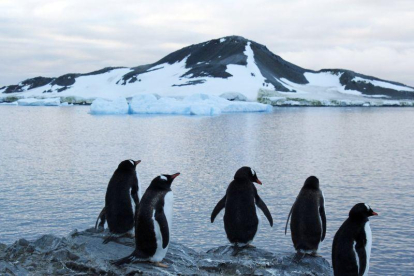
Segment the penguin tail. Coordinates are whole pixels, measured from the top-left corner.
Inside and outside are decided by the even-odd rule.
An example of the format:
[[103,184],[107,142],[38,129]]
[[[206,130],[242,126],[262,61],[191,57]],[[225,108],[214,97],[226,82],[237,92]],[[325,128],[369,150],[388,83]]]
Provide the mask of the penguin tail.
[[111,264],[116,266],[120,266],[124,264],[129,264],[138,261],[144,261],[149,258],[140,252],[141,251],[135,250],[132,254],[126,257],[116,260],[114,260],[110,261]]

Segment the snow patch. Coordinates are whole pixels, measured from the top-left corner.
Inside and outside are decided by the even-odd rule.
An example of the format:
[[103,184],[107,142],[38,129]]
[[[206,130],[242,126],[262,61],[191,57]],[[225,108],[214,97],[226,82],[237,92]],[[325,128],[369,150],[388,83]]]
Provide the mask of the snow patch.
[[337,74],[336,74],[329,72],[313,73],[305,72],[304,75],[307,80],[308,80],[309,84],[310,85],[326,87],[340,87],[342,86],[339,80],[343,73]]
[[220,43],[222,43],[226,41],[226,39],[225,38],[221,38],[220,41]]
[[366,79],[359,77],[355,77],[351,80],[355,82],[360,82],[369,83],[375,86],[384,88],[391,89],[399,91],[405,91],[414,92],[414,89],[410,88],[405,86],[397,85],[390,83],[382,81],[376,80],[372,80]]

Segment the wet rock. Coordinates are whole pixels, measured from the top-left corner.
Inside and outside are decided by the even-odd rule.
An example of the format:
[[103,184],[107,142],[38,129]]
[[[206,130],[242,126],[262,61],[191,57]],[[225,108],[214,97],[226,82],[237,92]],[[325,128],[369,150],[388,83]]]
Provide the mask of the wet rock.
[[29,241],[25,240],[27,239],[21,238],[23,239],[19,239],[17,242],[18,245],[23,246],[24,246],[24,247],[29,245]]
[[[321,257],[305,257],[301,259],[296,258],[295,254],[287,255],[278,255],[259,248],[237,248],[230,246],[222,246],[211,249],[204,253],[195,251],[183,245],[172,242],[163,263],[167,264],[169,268],[161,268],[149,263],[134,263],[118,267],[111,265],[109,261],[124,257],[132,253],[134,241],[130,238],[123,238],[107,244],[101,243],[109,233],[90,229],[80,232],[74,231],[66,238],[61,238],[51,235],[46,235],[34,241],[27,241],[22,239],[7,248],[0,244],[0,275],[31,275],[35,274],[42,275],[165,275],[294,275],[332,275],[329,263]],[[28,252],[31,247],[32,253]]]
[[52,261],[63,261],[70,260],[74,261],[79,259],[80,257],[66,249],[63,249],[55,251],[52,254]]
[[47,252],[55,250],[62,247],[66,246],[67,243],[65,238],[61,238],[51,235],[45,235],[40,238],[34,242],[34,245],[36,249],[42,252]]

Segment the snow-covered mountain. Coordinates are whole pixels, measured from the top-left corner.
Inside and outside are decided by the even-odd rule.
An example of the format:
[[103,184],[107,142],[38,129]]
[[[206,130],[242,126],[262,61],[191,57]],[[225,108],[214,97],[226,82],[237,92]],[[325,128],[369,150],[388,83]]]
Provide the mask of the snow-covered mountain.
[[68,74],[55,78],[38,77],[26,80],[14,85],[7,86],[0,88],[1,97],[34,97],[38,98],[53,97],[58,97],[62,99],[79,98],[88,99],[99,98],[129,97],[146,93],[153,93],[163,96],[183,97],[196,93],[201,93],[220,96],[224,93],[237,92],[246,96],[248,100],[255,101],[260,97],[259,90],[269,98],[277,99],[281,97],[312,100],[374,99],[395,100],[407,99],[414,100],[414,88],[397,82],[387,81],[346,70],[338,69],[325,69],[318,71],[314,71],[302,68],[287,61],[269,51],[266,46],[239,36],[230,36],[212,40],[183,48],[168,55],[153,64],[143,65],[131,68],[119,67],[111,67],[85,74]]

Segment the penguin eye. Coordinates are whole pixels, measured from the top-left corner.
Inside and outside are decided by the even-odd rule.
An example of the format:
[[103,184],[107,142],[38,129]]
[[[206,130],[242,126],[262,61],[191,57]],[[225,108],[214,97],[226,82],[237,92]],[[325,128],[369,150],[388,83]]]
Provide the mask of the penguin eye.
[[130,159],[130,160],[127,161],[131,162],[132,165],[135,165],[134,161]]
[[163,176],[165,175],[160,175],[160,179],[165,180],[163,181],[167,181],[167,177]]
[[367,207],[367,211],[370,211],[371,209],[371,207],[367,204],[364,205]]

